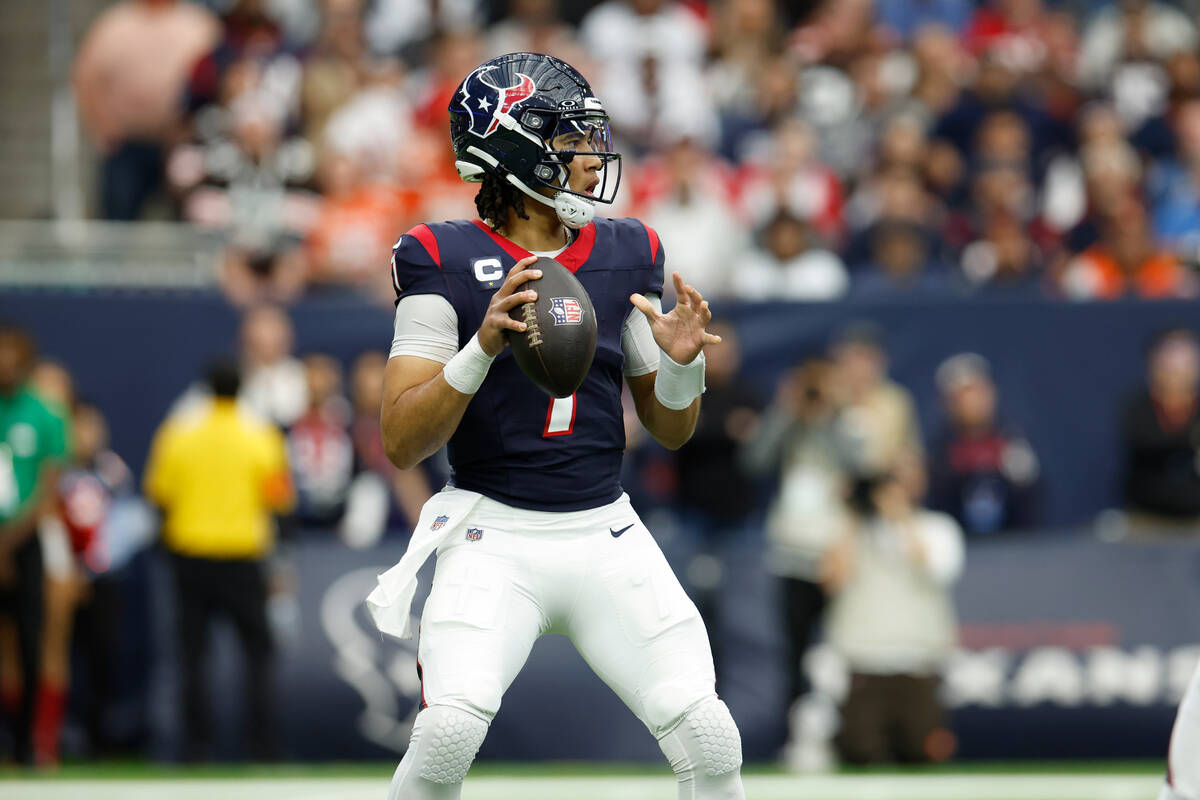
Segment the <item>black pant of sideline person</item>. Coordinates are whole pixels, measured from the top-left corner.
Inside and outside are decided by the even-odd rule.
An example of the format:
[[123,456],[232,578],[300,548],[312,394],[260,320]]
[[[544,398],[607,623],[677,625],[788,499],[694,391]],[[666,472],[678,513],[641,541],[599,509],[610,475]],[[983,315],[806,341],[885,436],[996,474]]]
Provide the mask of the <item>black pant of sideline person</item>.
[[250,756],[257,760],[270,760],[278,756],[274,714],[272,671],[273,646],[267,615],[267,587],[262,562],[246,560],[215,560],[174,555],[178,608],[178,627],[183,685],[182,704],[184,743],[183,756],[186,761],[203,760],[211,755],[212,731],[207,692],[209,643],[211,622],[219,616],[226,617],[234,626],[242,649],[244,662],[244,727]]
[[41,663],[43,622],[44,618],[43,557],[38,537],[34,535],[17,549],[13,556],[17,580],[11,585],[0,589],[0,616],[11,618],[16,630],[19,662],[21,671],[21,694],[16,707],[12,709],[0,709],[0,718],[6,717],[12,734],[15,760],[19,763],[29,765],[33,763],[32,734]]

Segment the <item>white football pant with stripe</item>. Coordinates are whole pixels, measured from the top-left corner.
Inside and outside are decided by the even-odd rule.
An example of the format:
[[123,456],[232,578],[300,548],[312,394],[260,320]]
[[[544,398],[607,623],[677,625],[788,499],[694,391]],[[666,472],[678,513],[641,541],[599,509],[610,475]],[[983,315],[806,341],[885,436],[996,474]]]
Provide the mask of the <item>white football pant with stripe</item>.
[[1159,800],[1200,800],[1200,665],[1198,665],[1177,713],[1177,717],[1172,730],[1168,754],[1168,772],[1165,784],[1159,796]]
[[[610,505],[579,512],[541,512],[518,509],[484,498],[460,521],[439,550],[433,586],[423,612],[418,648],[425,708],[418,714],[410,746],[392,781],[389,800],[458,800],[462,781],[511,682],[523,666],[536,639],[547,632],[568,635],[586,662],[652,732],[676,773],[680,800],[743,800],[740,736],[725,704],[716,696],[713,661],[703,622],[648,531],[624,496]],[[464,492],[464,502],[476,502],[477,495]]]

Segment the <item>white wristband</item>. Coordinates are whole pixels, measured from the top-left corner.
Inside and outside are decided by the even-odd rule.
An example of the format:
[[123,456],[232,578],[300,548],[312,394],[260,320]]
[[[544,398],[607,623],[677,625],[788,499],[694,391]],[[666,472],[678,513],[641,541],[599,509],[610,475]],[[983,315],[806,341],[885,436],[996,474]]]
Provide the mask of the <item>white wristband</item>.
[[664,407],[674,410],[681,410],[689,407],[705,390],[705,359],[703,351],[689,364],[681,365],[674,361],[665,352],[661,351],[654,389],[656,398]]
[[458,392],[468,395],[475,394],[482,383],[495,357],[486,355],[475,334],[463,348],[444,365],[443,375],[447,383]]

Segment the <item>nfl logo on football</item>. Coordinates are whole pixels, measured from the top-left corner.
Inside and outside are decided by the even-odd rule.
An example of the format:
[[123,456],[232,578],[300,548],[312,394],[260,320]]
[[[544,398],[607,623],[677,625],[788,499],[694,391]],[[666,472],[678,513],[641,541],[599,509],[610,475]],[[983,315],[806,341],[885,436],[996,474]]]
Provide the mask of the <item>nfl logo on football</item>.
[[479,541],[482,537],[483,533],[482,529],[476,528],[468,528],[466,532],[466,539],[470,541]]
[[582,307],[578,299],[573,297],[554,297],[550,309],[555,325],[578,325],[582,323]]
[[445,526],[449,519],[448,515],[439,515],[430,526],[430,530],[435,531],[440,529]]

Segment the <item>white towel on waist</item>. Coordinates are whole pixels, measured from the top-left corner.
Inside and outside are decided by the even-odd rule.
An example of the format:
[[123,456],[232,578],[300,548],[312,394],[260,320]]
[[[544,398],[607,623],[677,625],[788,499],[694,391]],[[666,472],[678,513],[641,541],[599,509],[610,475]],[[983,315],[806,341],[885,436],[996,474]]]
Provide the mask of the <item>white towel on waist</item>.
[[447,487],[427,501],[422,510],[406,551],[399,562],[378,577],[376,586],[366,599],[367,608],[380,632],[402,639],[411,639],[411,607],[418,583],[417,573],[432,553],[453,534],[461,532],[467,517],[482,497],[478,493]]

